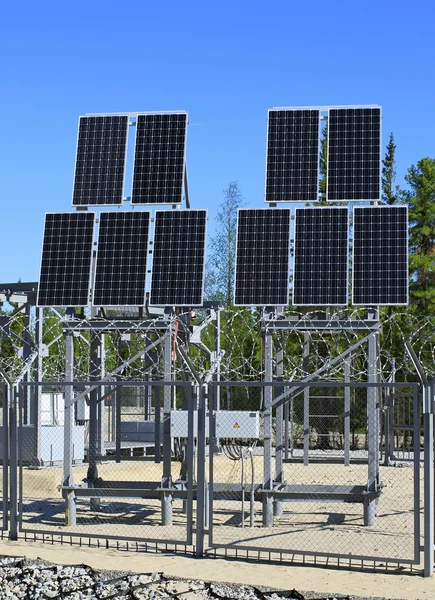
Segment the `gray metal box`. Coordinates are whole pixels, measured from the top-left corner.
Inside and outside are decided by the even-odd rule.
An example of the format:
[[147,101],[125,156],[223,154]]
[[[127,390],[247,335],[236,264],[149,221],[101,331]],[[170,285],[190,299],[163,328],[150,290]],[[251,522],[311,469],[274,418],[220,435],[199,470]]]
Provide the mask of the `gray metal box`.
[[[241,439],[251,438],[258,439],[260,434],[260,425],[259,412],[253,411],[216,411],[216,433],[217,437],[221,437]],[[187,437],[188,425],[188,415],[187,411],[171,411],[171,437]],[[197,437],[197,411],[194,414],[194,437]],[[206,437],[209,437],[209,415],[207,412],[206,425]]]

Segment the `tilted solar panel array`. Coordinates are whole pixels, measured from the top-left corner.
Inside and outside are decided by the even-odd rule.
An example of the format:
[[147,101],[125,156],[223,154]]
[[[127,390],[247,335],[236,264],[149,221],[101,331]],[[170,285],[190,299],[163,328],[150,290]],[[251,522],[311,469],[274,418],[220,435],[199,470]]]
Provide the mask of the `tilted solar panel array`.
[[290,209],[239,209],[238,216],[235,275],[235,305],[247,306],[252,305],[280,306],[288,304],[289,284],[290,220]]
[[349,231],[348,212],[347,208],[321,207],[323,208],[310,208],[296,209],[295,226],[293,305],[318,305],[323,306],[346,305],[348,300],[348,273],[349,245],[348,241]]
[[150,299],[150,305],[159,306],[201,306],[203,302],[204,272],[205,266],[205,250],[207,210],[178,210],[176,211],[156,211],[154,240],[153,245],[153,258]]
[[381,170],[381,110],[378,106],[371,108],[354,108],[330,109],[328,120],[327,180],[327,201],[379,201],[381,196],[380,178]]
[[101,212],[100,217],[93,300],[94,306],[143,306],[145,302],[150,215],[150,211],[120,211],[118,212]]
[[187,131],[187,113],[170,113],[168,114],[143,114],[137,116],[135,149],[131,200],[132,204],[178,204],[182,202],[185,164],[186,139]]
[[123,198],[124,176],[125,171],[128,130],[128,116],[85,116],[80,118],[79,123],[73,195],[73,206],[104,205],[121,205]]
[[353,305],[403,305],[408,303],[408,210],[406,206],[369,206],[354,208],[353,237]]
[[319,146],[320,114],[319,110],[287,110],[273,109],[268,112],[268,125],[265,202],[314,202],[318,201],[319,173]]
[[72,213],[46,213],[45,221],[37,302],[37,306],[70,306],[77,307],[86,306],[89,302],[89,291],[92,263],[92,259],[95,213],[89,212],[76,212]]
[[[406,304],[408,300],[407,207],[355,207],[353,247],[353,301],[354,305]],[[343,207],[296,209],[293,304],[304,306],[346,305],[348,300],[348,209]],[[290,213],[288,209],[239,209],[235,263],[235,305],[287,305],[289,291]],[[156,211],[150,303],[159,306],[201,306],[203,301],[206,219],[206,210]],[[380,142],[381,111],[379,107],[328,109],[327,201],[378,201],[380,197]],[[141,306],[145,304],[150,218],[149,211],[101,212],[92,302],[96,306]],[[274,109],[269,111],[266,183],[266,202],[316,202],[319,198],[319,159],[320,109]],[[178,204],[182,201],[185,170],[187,114],[183,112],[137,114],[131,204]],[[38,306],[86,306],[89,302],[89,283],[91,278],[95,213],[47,213],[45,224]],[[126,115],[80,117],[73,200],[75,206],[116,205],[122,204],[129,119]]]

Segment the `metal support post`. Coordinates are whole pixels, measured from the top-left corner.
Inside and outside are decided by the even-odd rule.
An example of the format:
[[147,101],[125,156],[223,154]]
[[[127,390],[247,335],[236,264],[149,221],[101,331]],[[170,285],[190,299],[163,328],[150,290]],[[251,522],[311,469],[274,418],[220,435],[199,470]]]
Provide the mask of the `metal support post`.
[[[217,359],[221,354],[221,315],[220,310],[221,309],[217,308],[215,313],[214,330],[214,337],[215,335],[214,344],[214,354],[217,361],[216,372],[216,381],[220,383],[221,377],[221,361]],[[215,391],[216,405],[216,411],[220,411],[220,386],[216,386]],[[218,453],[220,450],[220,440],[218,436],[216,436],[213,451]]]
[[[105,387],[103,385],[98,388],[98,427],[99,425],[98,434],[98,456],[105,456],[105,400],[101,400],[105,395]],[[103,380],[105,376],[105,335],[101,333],[99,348],[99,373],[97,376],[101,380]]]
[[[351,390],[349,386],[344,388],[344,465],[349,467],[350,463],[350,400]],[[348,354],[345,360],[344,369],[344,377],[345,383],[350,383],[351,363],[351,354]]]
[[286,401],[284,405],[284,458],[287,462],[289,458],[289,401]]
[[[379,463],[378,465],[378,447],[379,439],[377,409],[377,388],[368,386],[367,391],[367,426],[368,448],[368,491],[374,492],[377,491],[378,485]],[[377,379],[377,344],[376,333],[372,333],[368,341],[368,379],[369,383],[376,383]],[[376,500],[370,500],[364,507],[364,526],[373,526],[375,522],[376,510]]]
[[10,385],[4,385],[2,391],[2,414],[3,436],[2,468],[2,477],[3,515],[3,528],[6,529],[7,527],[9,515],[9,471],[8,467],[9,459],[9,407],[10,407],[13,390]]
[[[275,482],[279,484],[283,482],[283,406],[281,403],[276,409],[276,442],[275,465]],[[277,343],[278,345],[276,353],[276,379],[282,381],[283,375],[283,359],[284,358],[282,337],[278,336]],[[275,499],[274,504],[274,516],[280,517],[283,513],[283,502]],[[279,395],[283,393],[283,388],[276,388],[275,395]]]
[[[144,418],[146,421],[151,420],[151,387],[145,383],[143,390],[144,396]],[[151,366],[150,359],[148,353],[145,353],[143,357],[144,377],[143,376],[144,381],[149,381],[149,371]],[[151,343],[149,336],[144,336],[144,349]]]
[[[10,385],[9,389],[10,401],[9,417],[10,429],[10,515],[9,540],[18,540],[18,534],[18,454],[17,423],[18,390]],[[5,435],[7,431],[5,427]]]
[[[171,463],[171,437],[170,433],[171,423],[171,386],[165,384],[163,392],[163,465],[162,488],[172,488]],[[164,381],[168,382],[172,381],[172,350],[171,325],[168,325],[168,334],[165,339],[164,344]],[[161,500],[162,516],[162,525],[171,526],[173,521],[172,508],[172,493],[163,491]]]
[[[272,387],[266,385],[264,389],[264,462],[263,485],[263,526],[268,527],[273,527],[273,498],[272,475]],[[271,332],[266,328],[265,335],[265,383],[272,382],[272,363],[273,341]]]
[[[115,457],[116,462],[119,463],[121,462],[121,429],[122,407],[122,390],[120,386],[116,386],[114,392],[113,396],[115,404],[114,408],[112,400],[112,415],[114,415],[114,419]],[[121,363],[121,340],[119,337],[116,342],[117,346],[117,357],[118,355],[117,367],[119,367]],[[119,375],[117,375],[115,380],[119,381],[120,379]]]
[[[42,386],[38,385],[33,390],[32,396],[33,400],[31,421],[34,426],[35,441],[33,463],[37,466],[41,465],[41,404]],[[43,354],[42,350],[43,336],[43,308],[36,308],[36,343],[38,348],[37,365],[36,381],[40,383],[43,379]]]
[[[303,462],[306,467],[309,463],[309,442],[310,432],[309,428],[310,400],[310,388],[308,386],[304,388],[304,404],[303,419],[304,427],[303,450]],[[309,374],[310,360],[309,362],[310,348],[310,333],[304,333],[303,360],[303,366],[305,378]]]
[[[65,388],[64,421],[64,448],[63,471],[62,485],[65,487],[70,487],[74,485],[72,464],[73,464],[73,439],[74,417],[74,393],[72,385],[67,385]],[[67,331],[65,335],[66,347],[66,357],[65,374],[67,382],[73,382],[74,360],[74,341],[72,331]],[[65,492],[65,526],[76,526],[76,499],[74,491]]]
[[[385,403],[384,408],[385,412],[384,425],[385,439],[384,466],[390,466],[393,455],[393,432],[394,410],[394,397],[395,393],[394,388],[386,388],[384,398]],[[395,360],[393,357],[392,362],[392,368],[389,380],[392,384],[395,382]]]
[[433,575],[434,565],[434,497],[434,415],[432,411],[431,403],[430,384],[425,383],[422,387],[423,391],[424,423],[424,576],[427,577]]
[[[206,510],[206,480],[205,476],[206,448],[206,413],[207,389],[205,385],[199,385],[199,395],[198,414],[197,419],[198,423],[197,440],[197,495],[196,528],[196,557],[202,557],[204,553]],[[213,460],[211,455],[210,460]]]
[[[30,303],[27,303],[25,308],[24,327],[23,361],[26,363],[31,355],[31,346],[32,342],[31,337],[31,307]],[[33,400],[34,388],[30,387],[24,386],[22,390],[24,395],[24,402],[22,406],[24,410],[24,414],[22,423],[25,425],[32,425],[31,416],[32,418],[32,410],[31,408]],[[30,364],[23,376],[23,382],[30,382]],[[39,456],[35,456],[35,445],[32,451],[34,461],[39,460]]]
[[[100,391],[97,387],[91,391],[89,395],[90,399],[89,418],[89,437],[88,460],[88,467],[86,480],[88,487],[95,487],[95,483],[99,476],[98,472],[97,461],[99,442],[99,422],[98,415],[99,411],[98,402]],[[90,380],[95,381],[99,380],[101,366],[100,341],[100,337],[98,333],[91,333],[90,358],[91,365],[90,370]],[[95,511],[99,511],[101,505],[100,498],[90,498],[90,510]]]

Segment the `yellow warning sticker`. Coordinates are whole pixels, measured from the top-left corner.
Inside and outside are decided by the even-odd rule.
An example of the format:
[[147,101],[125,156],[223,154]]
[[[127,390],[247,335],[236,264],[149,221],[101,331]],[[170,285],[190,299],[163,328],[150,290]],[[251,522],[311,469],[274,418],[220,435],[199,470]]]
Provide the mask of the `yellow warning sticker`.
[[233,427],[234,428],[240,428],[239,424],[236,422]]

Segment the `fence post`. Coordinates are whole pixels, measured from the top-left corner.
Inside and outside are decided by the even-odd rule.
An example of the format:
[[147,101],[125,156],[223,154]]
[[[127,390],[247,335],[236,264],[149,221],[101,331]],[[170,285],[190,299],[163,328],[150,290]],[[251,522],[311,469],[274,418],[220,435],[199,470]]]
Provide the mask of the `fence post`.
[[[65,385],[65,392],[64,417],[64,449],[63,472],[63,486],[69,487],[73,485],[73,472],[72,468],[73,456],[73,439],[74,413],[73,390],[72,385]],[[68,330],[65,335],[66,347],[66,362],[65,366],[66,382],[73,382],[74,358],[74,343],[72,331]],[[76,500],[74,491],[69,491],[65,493],[65,522],[66,526],[72,526],[76,525]]]
[[[206,464],[206,386],[202,384],[199,387],[198,421],[197,442],[197,495],[196,528],[196,557],[202,557],[204,553],[205,523],[205,506],[206,484],[206,476],[205,472]],[[210,458],[212,461],[212,452]]]
[[[368,447],[368,491],[373,492],[377,491],[378,485],[379,461],[378,452],[379,436],[378,427],[377,402],[377,388],[369,385],[367,389],[367,425]],[[377,345],[376,333],[372,333],[369,338],[368,343],[368,384],[377,382]],[[375,524],[376,512],[376,500],[371,499],[364,506],[364,526],[372,526]]]
[[266,385],[264,389],[264,462],[263,485],[263,526],[268,527],[273,527],[273,502],[272,467],[272,387],[266,384],[272,382],[272,361],[273,341],[271,332],[266,329],[265,336],[265,381]]
[[10,387],[10,413],[9,417],[10,431],[10,517],[9,540],[18,540],[18,482],[18,453],[17,430],[17,418],[18,388]]
[[[276,409],[276,439],[275,444],[276,448],[275,461],[275,483],[283,483],[283,404],[281,403]],[[279,337],[277,341],[276,364],[276,374],[277,380],[283,380],[283,343],[281,338]],[[274,515],[278,517],[283,516],[283,502],[279,500],[274,500]],[[284,391],[284,388],[275,388],[275,396],[281,395]]]
[[[171,398],[172,386],[165,385],[163,389],[163,467],[162,488],[170,488],[172,487],[171,466]],[[172,382],[172,347],[171,326],[168,324],[168,333],[164,342],[164,382]],[[162,493],[161,503],[162,511],[162,525],[169,526],[173,525],[172,494],[169,490]]]
[[[89,439],[88,458],[87,483],[88,487],[96,487],[95,483],[99,478],[97,462],[97,458],[100,448],[99,446],[100,428],[99,418],[100,410],[98,403],[101,392],[101,388],[97,387],[89,393],[90,400],[89,415]],[[92,332],[90,346],[90,377],[91,381],[98,381],[101,377],[101,335]],[[101,501],[99,497],[90,497],[90,511],[99,511],[101,506]]]
[[3,529],[7,528],[9,516],[9,472],[8,468],[9,458],[9,408],[11,401],[13,391],[10,385],[2,384],[2,403],[3,431],[3,446],[2,467],[3,483],[2,481],[3,505]]
[[[351,390],[349,386],[344,388],[344,463],[345,467],[350,465],[350,414],[351,400]],[[344,370],[344,374],[345,382],[348,383],[350,382],[351,369],[351,353],[345,358]],[[350,346],[347,344],[347,348]]]
[[434,418],[431,394],[431,385],[426,383],[422,385],[423,397],[424,421],[424,576],[427,577],[433,575],[434,565]]
[[[303,427],[304,432],[303,441],[303,462],[304,466],[308,466],[309,462],[309,451],[310,431],[309,427],[310,421],[310,386],[305,386],[303,394],[304,394]],[[310,334],[306,332],[304,334],[303,357],[303,362],[304,376],[308,377],[309,373],[310,359]]]

